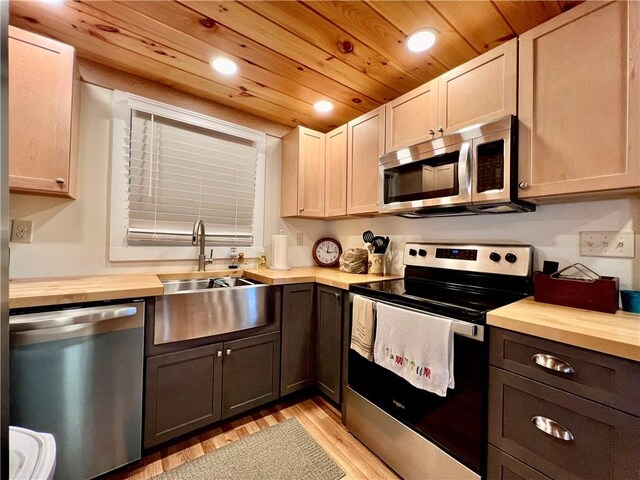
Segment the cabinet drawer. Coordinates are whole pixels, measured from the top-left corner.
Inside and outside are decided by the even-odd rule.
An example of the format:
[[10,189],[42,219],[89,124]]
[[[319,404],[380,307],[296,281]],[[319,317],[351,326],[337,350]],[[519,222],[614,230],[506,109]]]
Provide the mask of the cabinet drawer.
[[488,449],[487,476],[487,480],[548,480],[550,479],[530,467],[490,445],[489,444]]
[[[600,403],[614,407],[640,417],[640,363],[547,340],[492,327],[490,343],[490,364]],[[570,372],[564,373],[553,369],[552,364]],[[536,363],[536,358],[539,363],[548,363],[546,367]]]
[[[489,411],[489,442],[544,474],[553,478],[574,479],[623,479],[638,478],[640,442],[640,418],[635,417],[490,366]],[[558,435],[566,435],[564,440],[545,432],[543,422],[547,422],[546,430],[555,429]],[[534,422],[534,418],[539,420],[538,427]]]

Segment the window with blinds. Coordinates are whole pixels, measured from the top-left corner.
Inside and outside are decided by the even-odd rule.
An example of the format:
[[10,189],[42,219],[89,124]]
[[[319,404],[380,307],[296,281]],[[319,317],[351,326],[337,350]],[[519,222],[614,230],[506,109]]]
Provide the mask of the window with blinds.
[[[161,104],[125,94],[119,94],[126,97],[126,114],[121,143],[114,140],[114,165],[113,182],[124,182],[124,189],[112,196],[124,201],[122,222],[115,218],[115,224],[125,228],[123,242],[115,238],[116,247],[183,247],[191,245],[193,226],[198,219],[202,219],[206,228],[206,247],[249,247],[262,245],[262,238],[256,239],[257,230],[261,236],[262,226],[255,223],[262,221],[263,201],[256,201],[264,190],[264,172],[260,173],[264,166],[264,135],[220,121],[219,129],[215,119]],[[192,247],[187,252],[170,258],[192,258]],[[121,165],[116,167],[119,156]],[[114,245],[112,231],[112,254]]]

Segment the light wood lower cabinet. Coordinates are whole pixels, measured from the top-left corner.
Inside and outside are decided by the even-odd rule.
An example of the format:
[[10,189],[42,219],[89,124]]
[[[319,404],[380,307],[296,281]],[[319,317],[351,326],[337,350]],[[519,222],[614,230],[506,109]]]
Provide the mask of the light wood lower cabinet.
[[347,157],[348,161],[347,182],[347,214],[370,214],[378,212],[378,158],[384,153],[385,137],[385,107],[381,106],[370,112],[348,122],[348,150]]
[[282,166],[281,179],[281,217],[300,217],[323,218],[325,214],[325,134],[303,127],[297,127],[283,138]]
[[640,192],[640,2],[586,2],[520,36],[519,75],[519,117],[520,121],[519,162],[520,198],[542,202],[553,201],[571,196],[579,198],[593,198],[600,193],[625,192]]
[[75,197],[76,186],[79,97],[79,78],[75,63],[75,50],[68,45],[10,26],[8,43],[9,55],[9,188],[13,192]]

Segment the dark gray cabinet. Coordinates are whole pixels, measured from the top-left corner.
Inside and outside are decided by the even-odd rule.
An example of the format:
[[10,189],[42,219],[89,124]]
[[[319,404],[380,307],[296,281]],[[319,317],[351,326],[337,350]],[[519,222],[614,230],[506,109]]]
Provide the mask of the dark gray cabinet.
[[146,364],[144,448],[150,447],[221,419],[222,363],[222,343],[148,358]]
[[232,416],[279,398],[280,364],[280,333],[276,332],[226,342],[209,345],[147,358],[146,367],[144,447],[148,448],[212,423]]
[[340,400],[341,372],[341,345],[342,323],[342,290],[318,284],[317,288],[316,307],[316,362],[317,388],[335,402],[339,404]]
[[280,333],[272,333],[228,342],[224,343],[224,351],[222,401],[222,418],[227,418],[279,398],[280,370]]
[[287,285],[283,286],[282,315],[282,353],[280,394],[285,395],[298,391],[313,385],[315,380],[314,375],[314,327],[313,306],[314,284],[310,283]]
[[489,403],[489,446],[488,479],[507,478],[619,479],[636,478],[640,469],[640,417],[635,415],[638,399],[636,385],[626,385],[625,381],[637,384],[639,364],[574,347],[529,336],[492,328],[491,333]]

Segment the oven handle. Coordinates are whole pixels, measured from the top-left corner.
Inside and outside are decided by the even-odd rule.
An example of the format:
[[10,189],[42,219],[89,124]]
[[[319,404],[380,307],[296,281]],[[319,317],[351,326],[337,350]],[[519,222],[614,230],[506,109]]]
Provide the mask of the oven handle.
[[[452,320],[452,329],[453,333],[467,337],[484,343],[484,326],[458,320],[452,319],[449,317],[404,306],[399,306],[392,303],[380,301],[364,295],[360,295],[372,301],[373,303],[374,316],[375,316],[377,303],[384,303],[388,305],[419,313],[431,315],[435,317]],[[349,298],[350,305],[351,303],[352,305],[354,293],[350,293]]]

